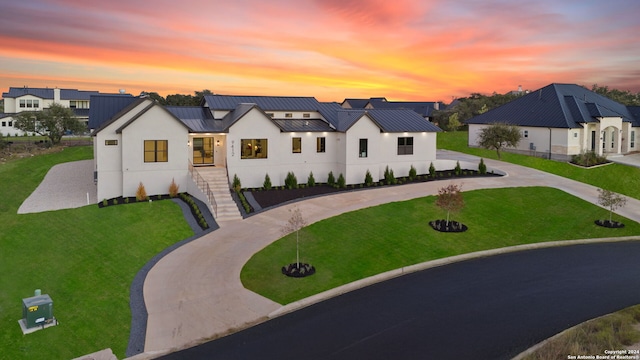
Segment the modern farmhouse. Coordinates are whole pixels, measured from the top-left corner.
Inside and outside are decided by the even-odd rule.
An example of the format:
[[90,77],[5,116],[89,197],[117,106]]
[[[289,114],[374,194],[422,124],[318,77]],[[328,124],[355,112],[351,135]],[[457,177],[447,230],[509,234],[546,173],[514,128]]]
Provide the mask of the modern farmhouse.
[[576,84],[551,84],[538,90],[533,91],[506,104],[470,119],[466,122],[469,127],[468,146],[478,146],[478,135],[481,129],[493,123],[503,123],[520,126],[522,139],[516,150],[534,155],[540,155],[561,160],[568,160],[571,156],[587,151],[592,151],[605,156],[628,153],[640,150],[637,137],[640,131],[640,106],[625,106]]
[[344,109],[337,103],[322,103],[311,97],[275,97],[206,95],[199,107],[161,106],[152,99],[143,97],[125,101],[119,97],[96,97],[90,113],[90,123],[95,124],[94,154],[98,199],[134,196],[139,183],[143,183],[148,194],[166,194],[172,179],[183,189],[189,189],[193,170],[202,167],[227,169],[227,182],[237,174],[244,187],[261,187],[267,173],[274,186],[283,185],[287,172],[292,172],[304,183],[312,171],[317,182],[325,182],[330,171],[337,177],[342,173],[347,184],[362,183],[368,170],[375,180],[381,178],[387,165],[398,176],[406,176],[413,165],[419,173],[427,173],[430,162],[436,159],[436,134],[440,129],[412,110]]

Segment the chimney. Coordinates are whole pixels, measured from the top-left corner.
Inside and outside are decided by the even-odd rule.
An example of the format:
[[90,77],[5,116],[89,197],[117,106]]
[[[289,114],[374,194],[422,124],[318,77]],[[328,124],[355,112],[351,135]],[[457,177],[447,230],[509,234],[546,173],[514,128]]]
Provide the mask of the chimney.
[[435,102],[433,107],[435,111],[436,110],[439,110],[439,102]]
[[522,85],[518,85],[518,93],[522,93],[523,92]]
[[60,89],[56,87],[56,88],[52,89],[54,90],[54,103],[60,103]]

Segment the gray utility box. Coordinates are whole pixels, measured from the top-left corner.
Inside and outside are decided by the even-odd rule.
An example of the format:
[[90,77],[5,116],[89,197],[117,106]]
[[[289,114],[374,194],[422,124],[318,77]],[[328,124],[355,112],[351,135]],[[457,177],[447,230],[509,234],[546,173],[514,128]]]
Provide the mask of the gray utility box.
[[45,325],[54,321],[53,310],[53,303],[49,295],[41,295],[23,299],[23,318],[26,328],[31,328]]

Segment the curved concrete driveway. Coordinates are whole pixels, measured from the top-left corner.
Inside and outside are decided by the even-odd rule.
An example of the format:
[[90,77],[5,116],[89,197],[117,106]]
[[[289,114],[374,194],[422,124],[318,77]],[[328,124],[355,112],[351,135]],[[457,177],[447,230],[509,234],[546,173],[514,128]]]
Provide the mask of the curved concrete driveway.
[[[281,305],[245,289],[240,282],[240,270],[252,255],[280,237],[280,229],[290,215],[288,211],[295,204],[291,204],[263,212],[241,221],[222,223],[221,228],[172,252],[155,265],[148,274],[144,286],[144,294],[148,315],[145,351],[149,354],[187,347],[204,339],[213,338],[264,321],[270,313],[281,309]],[[311,199],[295,203],[301,210],[308,222],[312,223],[345,212],[395,201],[406,200],[436,194],[443,182],[428,182],[344,193]],[[597,188],[589,185],[521,166],[492,160],[484,160],[488,167],[505,171],[509,176],[498,178],[463,179],[463,190],[528,186],[545,186],[557,188],[593,203],[597,203]],[[640,200],[629,199],[627,205],[617,213],[635,221],[640,221]],[[438,159],[451,159],[478,163],[480,158],[447,151],[438,151]]]

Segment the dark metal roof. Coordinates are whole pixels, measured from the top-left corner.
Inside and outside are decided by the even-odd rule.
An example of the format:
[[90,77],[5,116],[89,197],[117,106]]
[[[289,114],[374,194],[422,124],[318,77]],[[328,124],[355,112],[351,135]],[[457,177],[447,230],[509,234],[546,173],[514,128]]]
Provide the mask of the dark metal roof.
[[[344,108],[359,109],[364,109],[367,104],[369,103],[370,99],[356,99],[353,98],[349,99],[345,99],[342,104],[343,109]],[[349,107],[344,106],[346,105],[347,103]]]
[[633,117],[632,126],[636,127],[640,127],[640,106],[627,106],[627,109],[632,117]]
[[234,110],[239,103],[253,103],[265,111],[317,111],[318,107],[318,101],[312,97],[283,97],[261,96],[238,96],[216,95],[205,95],[204,100],[205,106],[215,110]]
[[[15,98],[26,95],[30,95],[45,99],[54,99],[54,89],[46,88],[10,87],[8,92],[4,92],[2,95],[3,98]],[[99,91],[84,91],[73,89],[60,89],[60,100],[89,100],[90,96],[99,94]]]
[[368,115],[377,125],[383,132],[437,132],[442,131],[438,127],[413,111],[408,109],[400,110],[368,109],[370,110],[342,110],[338,112],[338,119],[337,130],[344,132],[346,131],[363,116]]
[[206,108],[200,107],[167,106],[166,109],[187,126],[191,132],[197,133],[218,132],[224,131],[223,126],[223,120],[215,120],[210,110]]
[[467,124],[488,124],[497,122],[521,126],[563,128],[578,128],[581,123],[597,121],[596,117],[622,117],[623,121],[638,124],[638,119],[623,105],[578,85],[572,84],[551,84],[538,90],[529,93],[497,108],[467,120]]
[[285,132],[331,132],[335,131],[327,122],[321,119],[274,119],[273,122]]
[[443,103],[435,102],[405,102],[389,101],[372,98],[368,103],[375,109],[407,109],[412,110],[424,117],[428,117],[431,116],[436,107],[444,109],[445,105]]
[[88,125],[89,129],[98,129],[102,127],[123,110],[139,99],[130,95],[117,95],[114,94],[110,95],[93,95],[90,100],[91,104],[89,112],[89,120]]

